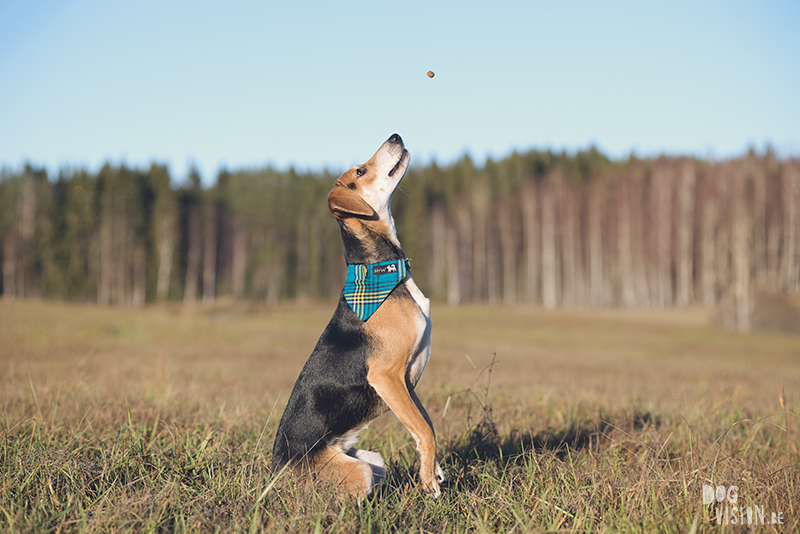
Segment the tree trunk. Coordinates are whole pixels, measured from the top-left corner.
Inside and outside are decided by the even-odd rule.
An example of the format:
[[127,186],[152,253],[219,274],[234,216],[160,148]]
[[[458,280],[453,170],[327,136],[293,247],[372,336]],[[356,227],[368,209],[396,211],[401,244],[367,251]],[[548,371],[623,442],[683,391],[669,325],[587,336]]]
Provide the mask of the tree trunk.
[[175,215],[171,212],[161,214],[159,227],[158,256],[157,290],[156,291],[157,299],[161,301],[168,299],[171,279],[175,238]]
[[733,196],[733,219],[732,244],[731,248],[733,257],[733,285],[736,326],[736,330],[745,332],[750,330],[750,315],[751,311],[750,296],[750,245],[751,217],[747,208],[746,191],[746,178],[740,170],[735,170]]
[[648,287],[647,264],[646,229],[645,223],[646,219],[645,212],[647,206],[644,200],[644,182],[641,169],[635,169],[630,180],[631,209],[630,213],[632,266],[633,270],[636,306],[640,308],[646,308],[651,306],[650,294]]
[[449,293],[446,290],[448,255],[450,245],[445,210],[441,202],[435,200],[431,207],[431,246],[430,250],[431,260],[430,278],[432,283],[432,293],[439,297]]
[[694,224],[695,196],[695,172],[692,161],[687,159],[682,161],[680,168],[678,228],[677,239],[677,273],[676,304],[680,307],[686,307],[690,305],[694,298],[693,286],[694,234],[693,230]]
[[474,184],[472,195],[472,235],[473,239],[472,248],[472,298],[477,301],[487,298],[487,221],[489,198],[488,190],[481,181]]
[[750,156],[744,162],[748,177],[753,186],[753,214],[752,218],[753,246],[753,253],[754,283],[763,288],[767,283],[767,242],[766,219],[767,212],[766,177],[763,164],[754,156]]
[[783,231],[784,252],[782,256],[782,289],[792,292],[798,292],[798,267],[799,263],[798,254],[798,239],[800,232],[800,215],[797,210],[800,205],[800,172],[796,163],[789,161],[783,165],[782,174],[784,222]]
[[533,180],[527,180],[524,185],[521,192],[522,200],[523,233],[525,265],[525,281],[526,301],[532,303],[537,301],[539,297],[539,272],[538,235],[539,227],[537,219],[537,186]]
[[[284,262],[280,261],[273,257],[267,267],[267,276],[268,280],[266,294],[266,303],[269,305],[275,305],[280,301],[281,295],[280,289],[285,278]],[[236,284],[232,284],[232,287],[237,286],[243,281]],[[237,270],[240,267],[235,266]]]
[[246,269],[247,265],[246,260],[246,239],[244,222],[240,216],[234,216],[232,242],[232,265],[231,270],[232,278],[231,287],[232,297],[237,300],[242,298],[244,294]]
[[604,299],[603,245],[602,234],[602,207],[604,200],[604,190],[596,180],[589,189],[588,209],[589,223],[588,233],[589,241],[589,267],[590,305],[595,306],[602,306]]
[[448,224],[446,230],[446,254],[445,258],[447,263],[447,302],[452,305],[460,304],[461,300],[461,283],[459,253],[459,233],[456,225]]
[[503,275],[502,279],[503,283],[503,301],[507,304],[513,304],[516,300],[517,293],[516,280],[517,276],[516,265],[516,251],[514,235],[514,225],[512,219],[512,204],[509,198],[505,197],[498,204],[498,211],[497,216],[501,250]]
[[[733,298],[731,287],[734,282],[732,271],[732,229],[734,222],[734,216],[732,208],[735,201],[732,192],[732,186],[731,165],[723,164],[716,169],[714,176],[718,202],[718,218],[717,229],[715,238],[716,248],[715,254],[716,264],[715,268],[716,272],[715,278],[723,300],[727,301]],[[723,318],[724,327],[730,329],[736,329],[735,314],[731,313],[730,320]]]
[[197,294],[201,252],[201,225],[199,207],[193,203],[188,206],[187,223],[187,264],[184,285],[184,289],[183,300],[184,304],[193,304],[196,300]]
[[455,268],[460,269],[459,279],[460,281],[459,292],[461,301],[475,300],[479,297],[472,292],[474,275],[473,270],[473,250],[475,246],[472,234],[472,227],[469,207],[465,205],[459,205],[457,209],[458,245],[459,261]]
[[17,296],[16,285],[17,240],[16,225],[12,225],[6,233],[3,243],[3,299],[13,299]]
[[625,179],[620,182],[617,195],[618,213],[618,230],[617,234],[618,240],[619,268],[620,296],[622,306],[628,308],[636,307],[635,282],[633,263],[631,217],[631,185],[629,180]]
[[117,208],[113,217],[113,238],[112,238],[114,253],[114,270],[112,275],[111,294],[111,302],[118,304],[129,304],[127,281],[128,283],[127,270],[130,250],[128,244],[127,219],[127,214],[124,205],[124,197],[117,199]]
[[708,183],[705,191],[702,215],[702,227],[700,241],[700,245],[702,252],[701,257],[700,282],[703,304],[707,306],[715,305],[717,299],[716,292],[717,277],[716,256],[716,240],[715,236],[718,218],[718,194],[716,190],[715,175],[705,179]]
[[652,204],[655,210],[655,226],[656,244],[654,270],[655,294],[655,303],[657,307],[662,308],[672,304],[671,262],[672,212],[672,198],[671,177],[665,163],[660,163],[656,168],[653,175]]
[[131,295],[131,305],[135,307],[141,307],[145,305],[146,283],[146,249],[144,243],[138,243],[134,246],[132,262],[133,260],[133,270],[132,274],[133,284]]
[[568,306],[574,306],[578,303],[576,293],[577,282],[576,253],[577,231],[577,220],[578,216],[574,188],[564,186],[559,191],[561,199],[557,204],[561,206],[561,225],[561,241],[563,276],[562,285],[562,304]]
[[766,224],[767,238],[767,286],[773,291],[779,291],[780,285],[780,266],[781,228],[781,199],[779,173],[779,168],[777,163],[773,158],[769,157],[766,164],[765,173],[765,179],[767,183],[767,202],[765,206],[767,220]]
[[589,287],[588,242],[587,238],[588,226],[587,190],[585,182],[572,189],[574,217],[574,252],[575,274],[574,283],[575,303],[580,306],[587,306],[590,300],[589,293]]
[[113,252],[113,244],[112,240],[113,236],[112,203],[111,193],[105,191],[101,200],[102,204],[99,227],[99,275],[97,295],[98,304],[107,305],[111,303],[111,290],[112,274]]
[[541,210],[542,222],[542,299],[544,307],[548,309],[556,308],[557,298],[558,275],[557,268],[555,228],[554,183],[555,179],[549,175],[540,185]]
[[202,302],[204,306],[209,306],[214,303],[216,296],[217,245],[217,232],[218,224],[217,207],[213,202],[209,202],[206,206],[205,210],[204,225],[204,237],[205,241],[203,249],[203,289]]
[[16,281],[15,288],[17,296],[24,298],[30,293],[30,289],[25,285],[29,267],[33,257],[32,245],[35,228],[36,206],[36,196],[32,179],[26,176],[23,180],[20,198],[19,219],[19,238],[17,252],[18,264],[16,268]]

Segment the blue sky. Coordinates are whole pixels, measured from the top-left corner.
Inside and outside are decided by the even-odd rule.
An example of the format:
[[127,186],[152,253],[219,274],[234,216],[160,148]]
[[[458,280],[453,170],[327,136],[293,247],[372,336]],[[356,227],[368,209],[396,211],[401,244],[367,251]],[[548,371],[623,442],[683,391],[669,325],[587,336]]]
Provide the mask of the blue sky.
[[207,183],[213,180],[221,165],[231,169],[266,165],[338,170],[363,161],[394,131],[402,134],[416,164],[449,163],[468,151],[477,161],[531,148],[575,151],[593,144],[612,157],[682,153],[721,158],[771,144],[782,155],[800,155],[800,2],[704,1],[438,2],[337,2],[303,1],[221,2],[140,0],[136,2],[4,0],[0,3],[0,165],[16,169],[26,161],[45,166],[53,173],[66,166],[83,166],[95,171],[105,161],[143,167],[153,161],[167,164],[179,180],[193,162]]

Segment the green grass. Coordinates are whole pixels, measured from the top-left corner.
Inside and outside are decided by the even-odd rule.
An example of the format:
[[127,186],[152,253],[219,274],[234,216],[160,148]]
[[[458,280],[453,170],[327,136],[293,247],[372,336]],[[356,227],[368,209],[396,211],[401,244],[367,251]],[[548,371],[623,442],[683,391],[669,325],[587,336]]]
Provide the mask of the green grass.
[[436,425],[440,459],[448,477],[440,500],[424,496],[415,479],[418,462],[411,437],[390,413],[363,432],[359,447],[381,452],[388,463],[388,480],[379,494],[359,507],[283,473],[276,482],[268,466],[277,423],[297,374],[332,312],[331,304],[284,305],[276,308],[240,305],[207,309],[165,306],[134,310],[25,301],[0,304],[0,531],[231,532],[292,531],[305,532],[589,532],[733,532],[739,526],[716,524],[716,507],[702,505],[701,485],[739,486],[737,506],[762,506],[769,522],[772,512],[782,512],[784,525],[753,525],[754,532],[795,532],[800,530],[800,421],[800,338],[768,334],[735,334],[709,326],[709,313],[698,309],[654,312],[434,306],[433,353],[417,390]]

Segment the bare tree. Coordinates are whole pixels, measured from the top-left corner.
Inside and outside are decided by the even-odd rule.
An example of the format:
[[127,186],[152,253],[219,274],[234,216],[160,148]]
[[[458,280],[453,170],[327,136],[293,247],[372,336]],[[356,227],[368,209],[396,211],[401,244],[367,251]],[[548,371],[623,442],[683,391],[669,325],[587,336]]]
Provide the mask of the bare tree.
[[734,171],[733,180],[733,216],[732,241],[731,246],[733,262],[733,289],[736,323],[736,329],[740,331],[749,331],[750,327],[751,300],[750,243],[752,219],[745,196],[747,192],[746,176],[740,171]]
[[533,179],[527,179],[523,185],[521,193],[522,213],[523,246],[525,262],[525,301],[530,302],[536,302],[539,297],[539,240],[537,184]]
[[695,218],[696,178],[693,163],[690,159],[685,158],[679,162],[678,208],[677,235],[676,253],[677,257],[676,303],[680,307],[688,307],[694,298],[693,272],[694,266],[694,222]]
[[97,300],[99,304],[106,305],[111,304],[111,291],[113,272],[112,264],[114,255],[113,246],[113,219],[112,215],[114,210],[112,193],[108,189],[110,189],[110,177],[106,178],[107,189],[102,192],[99,220],[98,264],[98,278]]
[[672,279],[671,275],[672,257],[671,253],[672,241],[672,176],[667,166],[667,162],[662,160],[656,166],[653,173],[651,187],[651,208],[654,213],[653,225],[654,231],[654,243],[655,247],[652,268],[653,275],[651,279],[654,293],[654,304],[658,307],[664,307],[672,304]]
[[561,207],[560,214],[562,275],[562,305],[573,306],[578,304],[576,292],[578,284],[578,271],[576,261],[576,251],[579,242],[578,233],[578,219],[577,200],[574,188],[567,184],[558,191],[560,198],[557,204]]
[[617,190],[617,204],[618,240],[620,295],[622,306],[631,308],[637,306],[635,286],[636,279],[633,266],[633,246],[631,192],[632,185],[630,180],[622,180]]
[[753,207],[752,220],[753,246],[752,256],[754,284],[764,287],[767,282],[767,228],[766,224],[767,218],[767,186],[764,165],[753,153],[745,159],[743,171],[749,179],[753,192],[752,199]]
[[133,246],[132,265],[132,282],[133,286],[131,291],[130,302],[132,306],[137,307],[144,306],[146,295],[146,267],[147,257],[145,243],[139,242]]
[[431,230],[431,245],[429,252],[431,259],[430,266],[430,279],[434,288],[445,288],[447,279],[447,259],[449,242],[448,229],[446,218],[446,213],[442,202],[437,200],[432,203],[431,208],[430,224]]
[[508,304],[516,302],[517,288],[516,280],[517,276],[515,227],[519,226],[513,223],[514,215],[514,204],[507,196],[503,196],[498,200],[497,207],[497,215],[498,229],[500,236],[500,244],[502,264],[503,301]]
[[[714,176],[716,192],[718,219],[716,237],[716,249],[714,255],[716,260],[715,271],[715,278],[718,288],[717,292],[720,299],[729,300],[733,298],[731,288],[733,281],[732,250],[732,229],[734,217],[732,207],[734,202],[731,170],[729,165],[723,164],[714,169]],[[730,318],[723,320],[725,328],[736,329],[735,315],[731,314]]]
[[555,184],[561,179],[552,175],[545,178],[540,184],[539,190],[541,203],[542,267],[542,302],[545,308],[552,309],[558,304],[558,286],[560,282],[556,254],[556,243]]
[[644,200],[644,171],[638,162],[632,162],[628,179],[630,216],[631,253],[636,306],[642,308],[651,306],[650,294],[648,290],[647,267],[646,228],[646,218],[645,214],[646,204]]
[[158,300],[166,300],[169,295],[171,277],[172,273],[173,253],[175,242],[175,213],[171,208],[159,214],[156,222],[157,228],[158,266],[156,288],[156,295]]
[[472,236],[473,240],[472,247],[472,288],[473,298],[482,300],[488,298],[487,283],[488,278],[487,267],[487,231],[489,204],[489,190],[484,180],[476,180],[474,184],[471,197],[472,203],[471,208]]
[[473,250],[474,244],[471,220],[471,211],[467,205],[459,202],[456,211],[456,221],[458,232],[458,244],[459,258],[455,268],[461,270],[458,278],[460,282],[459,291],[461,301],[468,300],[478,299],[481,295],[475,295],[473,291],[474,285],[472,281],[474,276],[473,261]]
[[783,233],[784,251],[782,258],[782,273],[783,281],[782,286],[786,291],[797,292],[800,288],[800,276],[798,272],[800,263],[798,256],[800,252],[800,245],[797,241],[800,237],[800,216],[798,212],[800,208],[800,171],[798,161],[791,161],[784,164],[781,175],[783,207],[784,215]]
[[603,242],[602,236],[603,228],[603,216],[602,209],[605,199],[605,190],[599,180],[595,181],[590,187],[588,202],[588,232],[590,305],[595,306],[602,306],[604,301]]
[[203,234],[204,238],[203,255],[203,289],[202,302],[204,306],[208,306],[214,303],[216,296],[217,242],[218,212],[217,205],[213,202],[209,202],[205,205],[204,229]]
[[233,299],[240,299],[244,294],[246,269],[247,267],[246,232],[244,220],[241,216],[233,216],[232,232],[231,285],[231,291]]
[[780,256],[783,209],[781,202],[780,167],[772,152],[767,154],[765,165],[765,181],[767,185],[767,196],[765,208],[767,240],[767,286],[776,291],[780,291]]
[[716,232],[718,217],[718,196],[716,190],[716,180],[712,176],[705,179],[705,183],[702,208],[702,220],[700,236],[701,258],[700,271],[700,287],[703,304],[709,306],[716,303],[717,268],[716,263]]
[[453,224],[448,224],[446,228],[446,253],[445,257],[447,266],[447,302],[452,305],[460,304],[461,300],[461,285],[459,253],[459,234],[458,227]]
[[12,225],[5,234],[3,241],[3,299],[14,299],[17,295],[16,279],[17,251],[18,246],[17,243],[18,232],[15,224]]
[[187,206],[187,211],[186,238],[187,242],[186,271],[184,285],[183,300],[184,304],[192,304],[196,301],[197,295],[202,243],[202,229],[200,211],[199,207],[196,203],[192,202]]

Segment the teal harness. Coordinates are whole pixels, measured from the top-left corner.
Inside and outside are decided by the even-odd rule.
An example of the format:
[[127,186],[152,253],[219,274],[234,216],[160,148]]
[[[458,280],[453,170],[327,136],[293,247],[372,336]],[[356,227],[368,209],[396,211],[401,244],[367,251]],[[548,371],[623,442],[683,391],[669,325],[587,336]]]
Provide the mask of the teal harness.
[[371,264],[348,264],[347,276],[343,292],[344,296],[354,313],[363,321],[368,320],[400,282],[410,273],[410,266],[408,258]]

